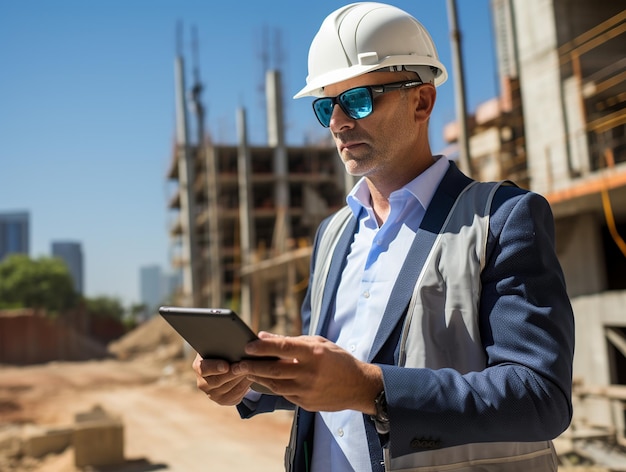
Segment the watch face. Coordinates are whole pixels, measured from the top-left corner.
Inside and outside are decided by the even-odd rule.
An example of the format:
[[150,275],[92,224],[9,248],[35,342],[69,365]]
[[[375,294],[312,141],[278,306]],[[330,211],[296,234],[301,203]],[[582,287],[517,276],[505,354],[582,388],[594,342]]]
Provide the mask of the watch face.
[[376,398],[374,404],[375,402],[376,414],[376,421],[381,422],[387,422],[389,421],[387,409],[387,405],[385,393],[383,390]]

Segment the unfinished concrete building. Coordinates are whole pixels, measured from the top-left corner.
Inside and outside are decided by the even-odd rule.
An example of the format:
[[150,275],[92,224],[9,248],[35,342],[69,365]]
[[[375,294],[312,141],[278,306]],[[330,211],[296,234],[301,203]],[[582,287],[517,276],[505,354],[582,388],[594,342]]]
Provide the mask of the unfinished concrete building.
[[[563,267],[576,318],[577,332],[574,371],[575,383],[575,417],[569,432],[575,438],[610,437],[626,447],[626,245],[623,238],[626,234],[626,16],[624,3],[609,0],[491,0],[501,89],[500,96],[481,105],[469,120],[472,176],[485,180],[511,179],[520,185],[544,195],[552,205],[556,224],[557,252]],[[446,140],[453,144],[458,137],[457,124],[450,124],[445,131]]]
[[[300,333],[299,310],[308,282],[310,253],[314,234],[321,220],[344,204],[348,182],[334,144],[287,146],[283,137],[282,108],[280,101],[280,75],[275,71],[268,72],[266,79],[268,146],[250,146],[247,139],[245,110],[238,110],[239,145],[217,145],[201,132],[203,126],[200,99],[194,96],[195,128],[198,132],[195,141],[190,138],[182,61],[180,57],[177,61],[177,139],[167,177],[175,184],[169,203],[174,215],[170,228],[173,265],[183,272],[183,286],[176,303],[189,306],[232,307],[256,330],[268,329],[291,334]],[[198,83],[191,89],[198,91]]]

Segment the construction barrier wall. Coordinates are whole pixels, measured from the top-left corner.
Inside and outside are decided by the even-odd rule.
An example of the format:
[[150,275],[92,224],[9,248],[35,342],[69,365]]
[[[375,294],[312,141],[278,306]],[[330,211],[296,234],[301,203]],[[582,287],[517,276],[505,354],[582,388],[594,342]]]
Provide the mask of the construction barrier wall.
[[12,311],[0,312],[0,363],[20,365],[43,363],[56,360],[75,361],[108,357],[109,355],[105,345],[94,340],[79,331],[80,326],[75,327],[67,324],[64,320],[51,318],[38,313],[33,310],[14,310]]

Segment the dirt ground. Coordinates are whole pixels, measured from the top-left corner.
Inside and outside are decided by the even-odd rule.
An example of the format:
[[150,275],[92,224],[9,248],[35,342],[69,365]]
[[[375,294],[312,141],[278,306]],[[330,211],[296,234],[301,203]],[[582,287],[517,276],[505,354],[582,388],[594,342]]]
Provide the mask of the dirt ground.
[[[124,426],[126,463],[123,467],[107,468],[107,471],[121,472],[162,470],[188,472],[216,470],[223,471],[276,471],[283,470],[283,452],[288,439],[291,416],[286,412],[264,415],[248,420],[241,420],[234,409],[215,405],[196,389],[191,369],[186,373],[182,365],[161,367],[140,361],[120,361],[107,360],[75,363],[60,362],[37,366],[0,368],[0,433],[11,425],[30,424],[67,426],[73,423],[75,414],[99,407],[121,417]],[[51,454],[39,461],[27,458],[18,461],[0,457],[0,470],[15,472],[21,471],[75,472],[73,452],[70,448],[61,454]]]
[[50,427],[71,427],[77,414],[101,408],[112,415],[119,416],[124,426],[124,455],[126,462],[121,467],[106,468],[106,472],[143,472],[159,470],[181,472],[230,471],[247,471],[273,472],[284,470],[283,455],[288,439],[292,415],[288,412],[277,412],[245,420],[240,419],[234,407],[220,407],[209,400],[196,388],[194,375],[190,367],[192,352],[186,352],[179,336],[158,316],[108,346],[115,359],[81,362],[59,362],[21,367],[0,365],[0,472],[76,472],[73,448],[38,459],[20,456],[15,450],[15,440],[31,425]]

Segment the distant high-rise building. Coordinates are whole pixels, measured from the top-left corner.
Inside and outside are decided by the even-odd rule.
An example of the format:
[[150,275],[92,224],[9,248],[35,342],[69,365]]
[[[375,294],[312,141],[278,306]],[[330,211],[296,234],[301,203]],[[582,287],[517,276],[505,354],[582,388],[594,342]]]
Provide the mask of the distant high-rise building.
[[181,284],[181,279],[180,274],[174,273],[165,273],[159,265],[144,266],[140,268],[140,295],[141,303],[145,305],[147,310],[148,315],[162,304],[168,301],[170,297],[178,288]]
[[174,294],[176,294],[182,285],[182,274],[179,272],[172,272],[174,273],[164,274],[164,285],[165,283],[164,292],[164,297],[163,301],[168,301],[166,300],[171,299]]
[[52,255],[61,259],[65,262],[71,274],[74,284],[74,288],[77,293],[82,294],[84,293],[84,283],[83,256],[81,244],[79,242],[63,241],[52,242]]
[[140,289],[141,303],[146,305],[147,309],[151,310],[157,307],[162,302],[164,287],[164,282],[161,267],[157,265],[151,265],[140,268]]
[[19,253],[29,255],[29,213],[25,211],[16,211],[12,212],[4,212],[0,213],[0,261],[4,259],[8,254]]

